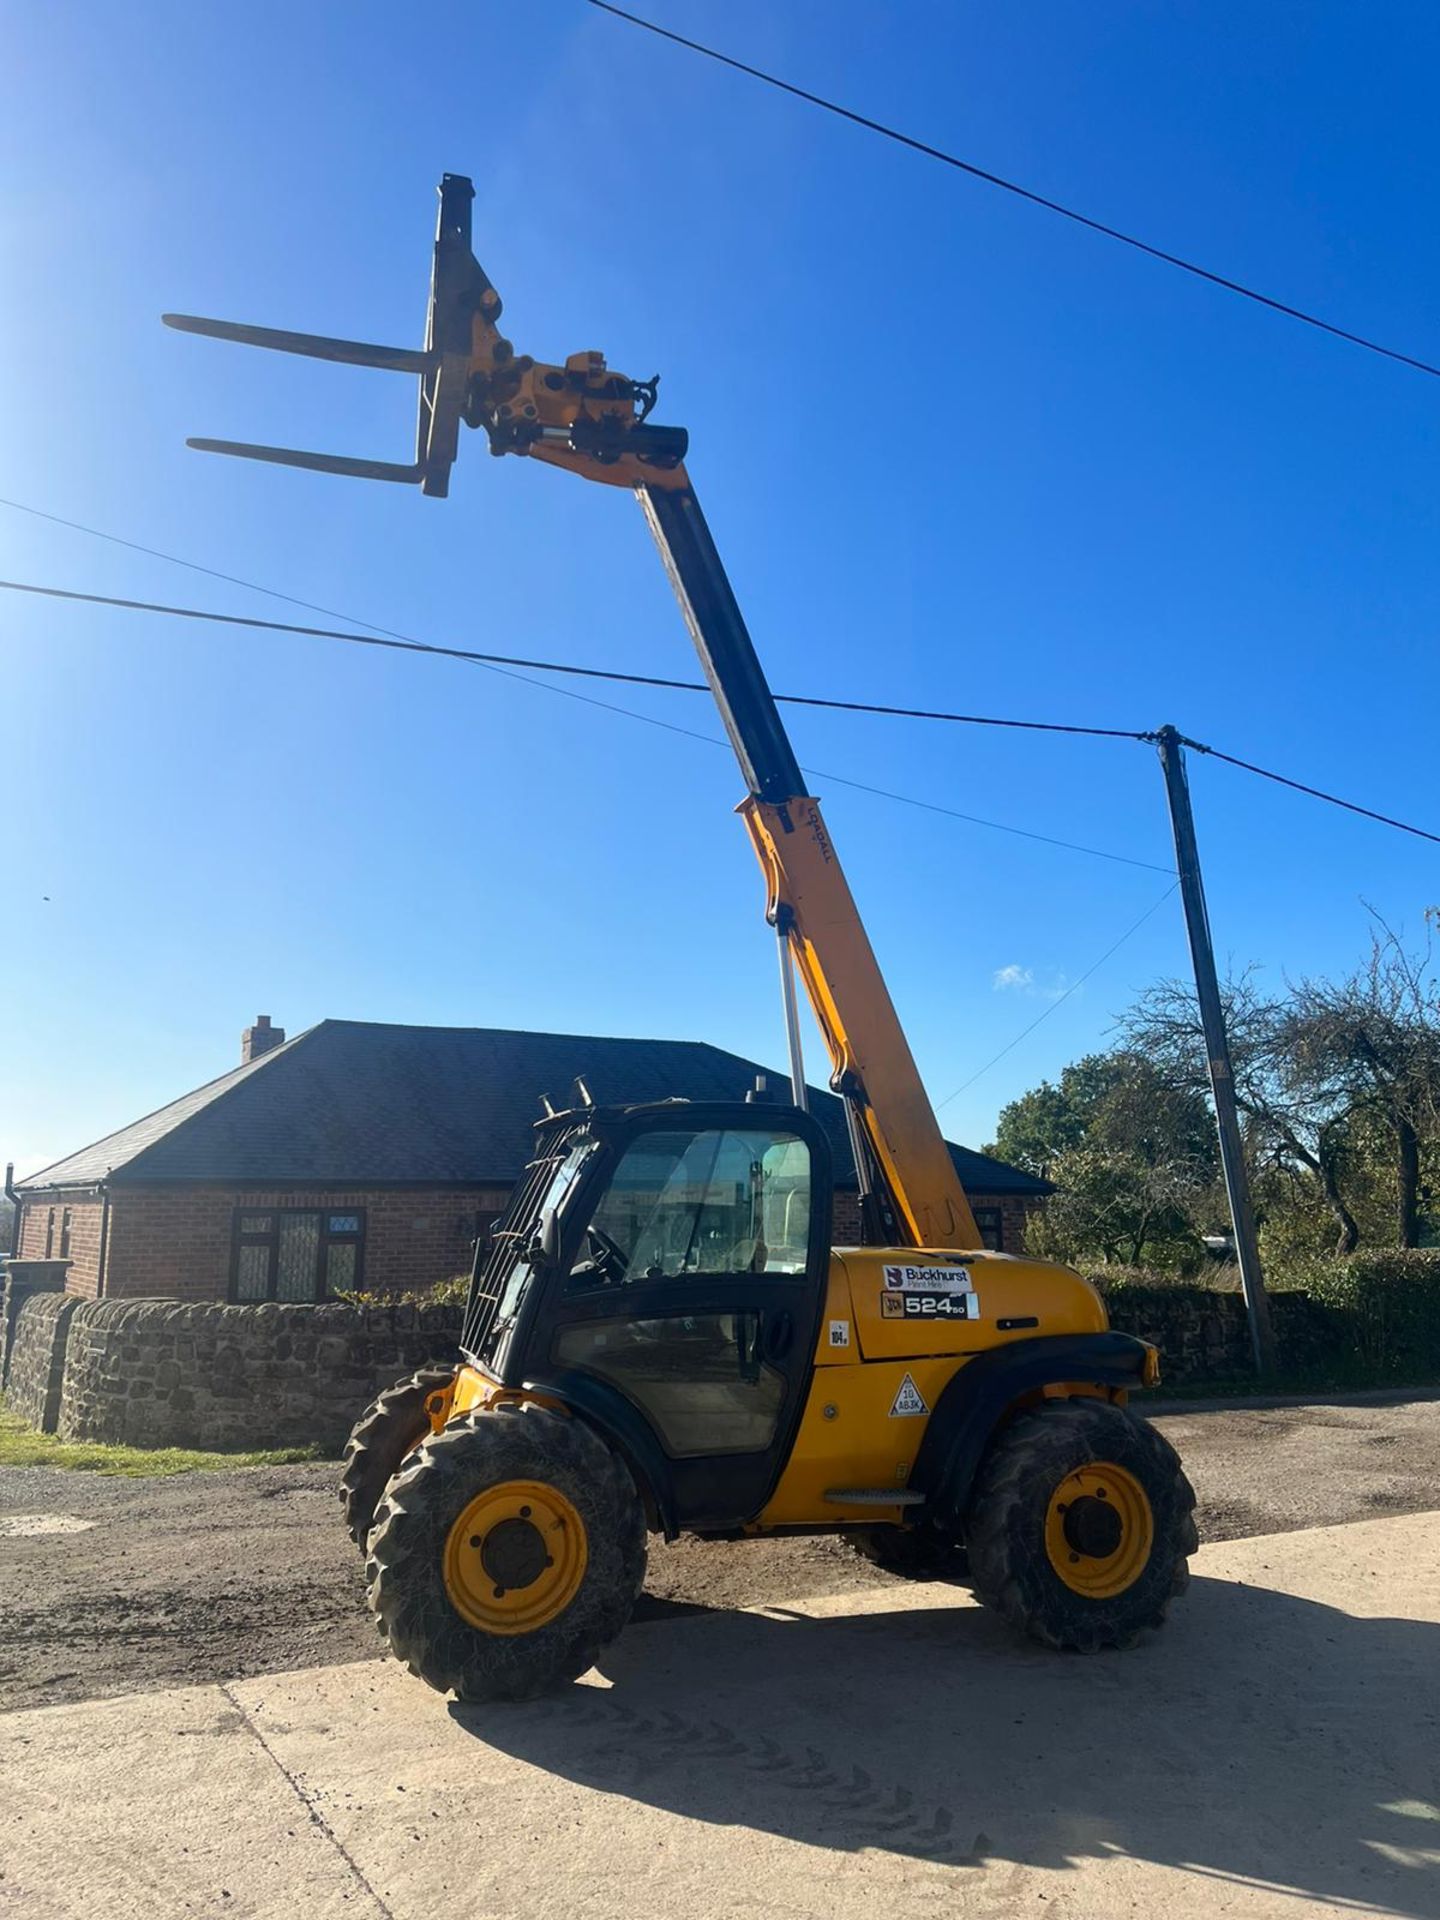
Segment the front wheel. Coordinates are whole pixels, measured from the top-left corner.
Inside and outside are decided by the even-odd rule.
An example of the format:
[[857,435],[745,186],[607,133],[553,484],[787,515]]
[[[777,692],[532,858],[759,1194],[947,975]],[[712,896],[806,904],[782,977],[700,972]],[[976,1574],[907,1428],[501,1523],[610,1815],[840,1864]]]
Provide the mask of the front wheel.
[[1090,1651],[1131,1644],[1144,1629],[1161,1624],[1170,1600],[1188,1584],[1187,1556],[1197,1548],[1193,1492],[1175,1451],[1151,1425],[1126,1410],[1096,1399],[1050,1400],[1017,1416],[995,1439],[979,1473],[967,1525],[971,1576],[976,1596],[1022,1632],[1052,1648]]
[[468,1701],[525,1700],[584,1673],[625,1624],[644,1578],[646,1518],[635,1484],[625,1464],[585,1422],[530,1403],[506,1404],[463,1417],[426,1442],[389,1486],[375,1519],[367,1568],[369,1604],[393,1652],[428,1685]]

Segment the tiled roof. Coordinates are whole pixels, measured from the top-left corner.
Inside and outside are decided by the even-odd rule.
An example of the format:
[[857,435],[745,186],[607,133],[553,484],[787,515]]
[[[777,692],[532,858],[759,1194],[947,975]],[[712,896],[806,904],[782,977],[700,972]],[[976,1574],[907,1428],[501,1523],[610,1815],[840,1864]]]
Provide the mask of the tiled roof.
[[[693,1099],[742,1099],[762,1071],[782,1094],[789,1078],[703,1042],[568,1035],[483,1028],[446,1028],[325,1020],[303,1034],[22,1182],[23,1189],[181,1182],[296,1182],[354,1185],[475,1183],[510,1184],[528,1159],[541,1093],[565,1106],[580,1073],[599,1103],[633,1103],[679,1095]],[[988,1196],[1049,1193],[1049,1184],[1005,1163],[952,1144],[951,1153],[967,1190]],[[842,1103],[830,1093],[811,1088],[810,1104],[832,1140],[837,1181],[854,1180]]]

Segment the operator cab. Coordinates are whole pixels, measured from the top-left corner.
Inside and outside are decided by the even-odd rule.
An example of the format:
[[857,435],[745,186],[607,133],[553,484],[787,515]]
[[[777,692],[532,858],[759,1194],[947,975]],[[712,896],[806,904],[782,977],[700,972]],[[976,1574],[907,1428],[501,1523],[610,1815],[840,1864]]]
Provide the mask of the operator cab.
[[586,1108],[550,1116],[537,1128],[537,1151],[472,1281],[462,1346],[466,1359],[499,1386],[544,1391],[611,1424],[638,1466],[650,1459],[673,1490],[673,1523],[686,1528],[736,1526],[761,1509],[788,1453],[809,1383],[828,1274],[832,1187],[829,1143],[811,1116],[787,1105],[674,1101],[624,1108]]

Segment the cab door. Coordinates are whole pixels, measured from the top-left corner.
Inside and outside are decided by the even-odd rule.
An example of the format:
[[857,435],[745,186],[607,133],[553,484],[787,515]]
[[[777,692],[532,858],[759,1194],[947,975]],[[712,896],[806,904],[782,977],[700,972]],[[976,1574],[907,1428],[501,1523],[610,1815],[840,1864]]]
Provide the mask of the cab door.
[[762,1509],[788,1454],[810,1379],[829,1257],[830,1174],[825,1138],[806,1114],[756,1106],[688,1111],[679,1103],[613,1138],[582,1210],[583,1230],[572,1225],[551,1306],[547,1359],[559,1382],[578,1375],[619,1395],[649,1431],[663,1456],[677,1523],[682,1527],[721,1529],[741,1524]]

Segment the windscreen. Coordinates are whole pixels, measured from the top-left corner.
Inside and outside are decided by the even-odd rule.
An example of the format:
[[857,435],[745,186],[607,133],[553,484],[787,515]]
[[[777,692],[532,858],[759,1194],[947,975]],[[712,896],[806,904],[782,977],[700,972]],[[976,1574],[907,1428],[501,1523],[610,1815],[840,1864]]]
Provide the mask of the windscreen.
[[764,1129],[672,1129],[644,1133],[627,1147],[592,1217],[585,1244],[572,1272],[571,1285],[624,1283],[704,1274],[801,1273],[807,1265],[811,1202],[811,1169],[808,1145],[795,1134]]

